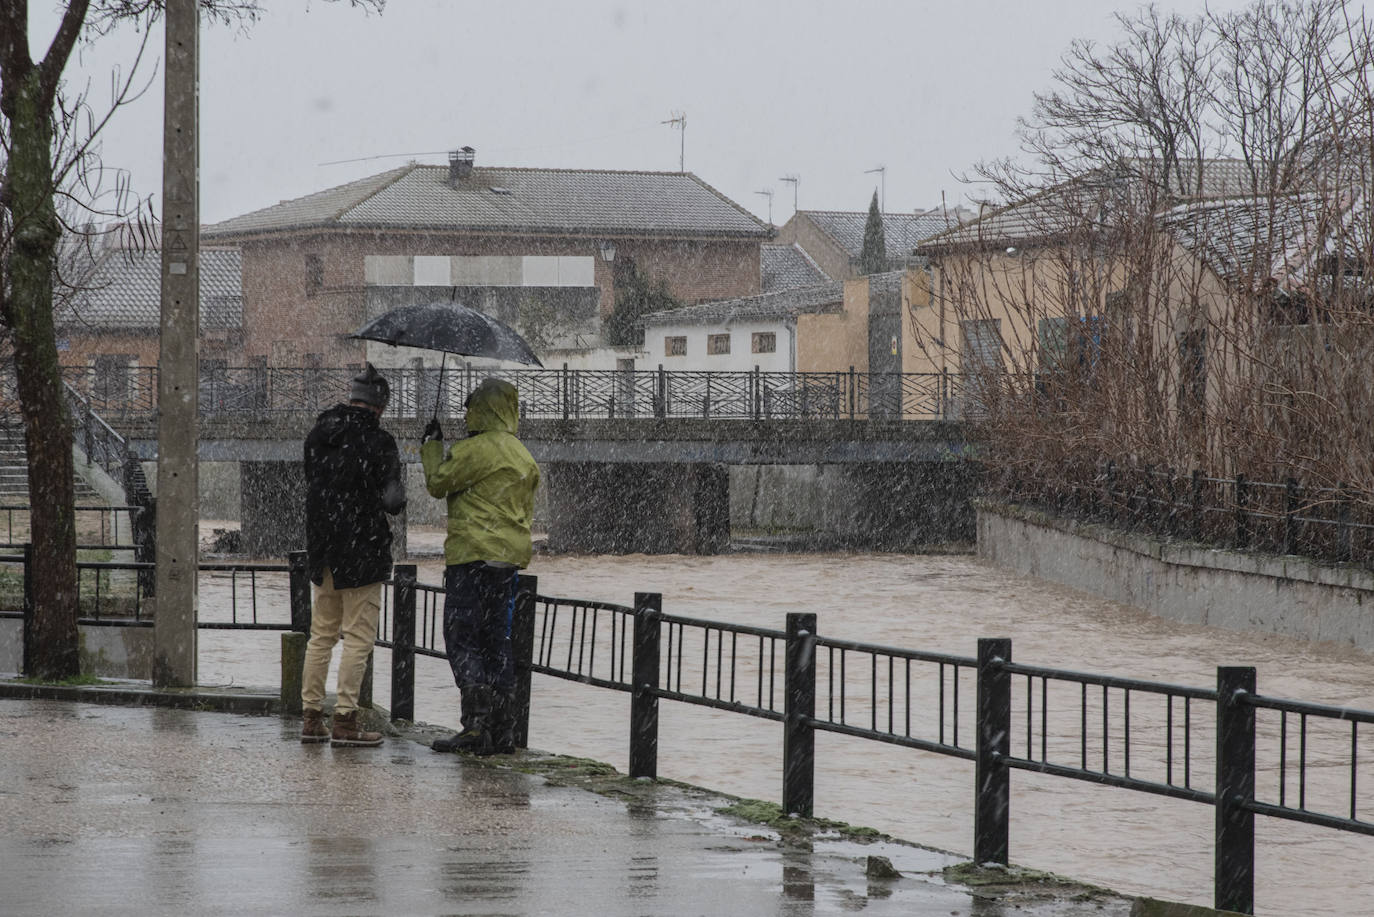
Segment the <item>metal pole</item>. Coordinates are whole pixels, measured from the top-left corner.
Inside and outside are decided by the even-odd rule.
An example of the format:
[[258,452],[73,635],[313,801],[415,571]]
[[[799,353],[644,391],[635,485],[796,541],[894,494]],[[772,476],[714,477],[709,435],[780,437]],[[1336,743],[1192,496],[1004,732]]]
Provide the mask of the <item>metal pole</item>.
[[1003,760],[1010,754],[1011,713],[1011,677],[1003,665],[1011,661],[1012,644],[1010,638],[983,638],[978,640],[977,725],[974,859],[977,864],[992,863],[1007,865],[1009,860],[1010,772]]
[[515,724],[514,731],[514,745],[519,748],[528,748],[529,718],[531,705],[535,615],[538,580],[536,576],[520,574],[517,583],[511,638],[516,670],[516,689],[514,697]]
[[662,609],[662,595],[657,593],[636,593],[634,608],[630,751],[629,756],[629,776],[633,778],[645,777],[655,779],[657,775],[658,722],[658,689],[660,658],[660,616]]
[[1217,746],[1214,890],[1214,906],[1219,910],[1253,914],[1255,865],[1254,848],[1254,813],[1247,806],[1253,802],[1255,789],[1255,708],[1245,701],[1256,692],[1256,670],[1252,667],[1219,667],[1218,672]]
[[394,566],[394,579],[392,611],[391,719],[414,721],[414,702],[416,595],[417,567],[413,564],[399,564]]
[[311,627],[311,603],[310,580],[307,565],[307,554],[303,550],[288,553],[289,581],[289,599],[292,631],[309,635]]
[[789,613],[786,618],[786,644],[784,686],[784,738],[783,812],[790,816],[811,817],[814,805],[814,730],[816,669],[814,647],[817,617],[814,613]]
[[197,682],[198,465],[197,457],[199,296],[198,133],[198,0],[167,0],[165,18],[164,145],[158,417],[158,488],[155,646],[152,681],[159,687],[191,687]]

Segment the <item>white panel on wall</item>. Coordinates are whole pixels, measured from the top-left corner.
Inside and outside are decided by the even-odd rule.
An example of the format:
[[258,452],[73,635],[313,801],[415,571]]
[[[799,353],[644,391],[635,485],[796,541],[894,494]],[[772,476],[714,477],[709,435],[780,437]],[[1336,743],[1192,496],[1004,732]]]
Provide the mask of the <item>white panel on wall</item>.
[[559,286],[559,258],[555,256],[525,256],[522,260],[522,285],[527,286]]
[[418,286],[450,286],[452,281],[451,259],[447,256],[414,256],[414,284]]
[[521,286],[522,269],[520,256],[455,256],[451,258],[452,266],[452,284],[456,286]]
[[589,287],[594,285],[595,259],[590,256],[559,256],[558,263],[559,285],[564,286]]
[[365,284],[381,286],[411,285],[413,278],[412,260],[410,256],[368,255],[364,257]]

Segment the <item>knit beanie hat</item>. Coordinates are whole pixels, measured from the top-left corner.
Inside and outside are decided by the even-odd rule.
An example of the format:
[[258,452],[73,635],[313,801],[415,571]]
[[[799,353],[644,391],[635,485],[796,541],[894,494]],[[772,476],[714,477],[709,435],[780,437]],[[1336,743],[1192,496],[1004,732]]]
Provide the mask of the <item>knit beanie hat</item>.
[[369,361],[362,372],[353,378],[350,397],[352,401],[361,402],[383,410],[387,407],[390,395],[390,388],[387,381]]

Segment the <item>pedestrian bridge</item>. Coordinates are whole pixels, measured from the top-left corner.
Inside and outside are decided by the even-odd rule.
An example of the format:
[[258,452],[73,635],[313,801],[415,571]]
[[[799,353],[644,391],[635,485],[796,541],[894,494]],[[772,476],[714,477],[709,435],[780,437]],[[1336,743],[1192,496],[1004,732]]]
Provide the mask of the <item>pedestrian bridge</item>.
[[[967,468],[956,460],[969,452],[957,379],[944,374],[580,371],[563,369],[500,371],[521,390],[521,437],[543,468],[550,502],[550,540],[564,549],[717,552],[729,537],[729,465],[839,466],[829,486],[847,489],[861,528],[883,542],[884,534],[936,525],[932,490],[966,492]],[[344,399],[355,369],[255,369],[207,369],[200,385],[199,454],[202,461],[240,463],[244,535],[273,528],[267,522],[293,512],[302,485],[301,444],[319,411]],[[465,367],[439,378],[437,369],[387,370],[394,392],[382,425],[396,436],[404,460],[417,463],[420,432],[437,410],[450,440],[461,432],[464,398],[488,373]],[[68,381],[80,429],[116,431],[125,452],[145,462],[157,458],[156,373],[151,369],[132,372],[121,399],[80,377]],[[933,531],[924,540],[943,540]]]

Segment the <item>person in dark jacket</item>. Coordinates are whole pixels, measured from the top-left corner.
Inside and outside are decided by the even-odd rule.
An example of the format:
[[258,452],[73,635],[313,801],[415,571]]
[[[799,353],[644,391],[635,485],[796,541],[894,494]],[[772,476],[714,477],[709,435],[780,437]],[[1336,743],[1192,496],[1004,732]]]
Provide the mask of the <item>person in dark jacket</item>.
[[[380,733],[361,729],[356,708],[361,682],[377,632],[382,583],[392,571],[392,536],[386,514],[397,515],[406,504],[399,454],[394,438],[378,424],[391,394],[386,380],[370,363],[352,382],[350,401],[322,412],[304,443],[307,562],[314,593],[310,638],[306,650],[302,683],[303,743],[330,741],[333,746],[378,746],[383,741]],[[325,725],[322,705],[333,646],[343,637],[337,681],[337,695],[332,730]]]

